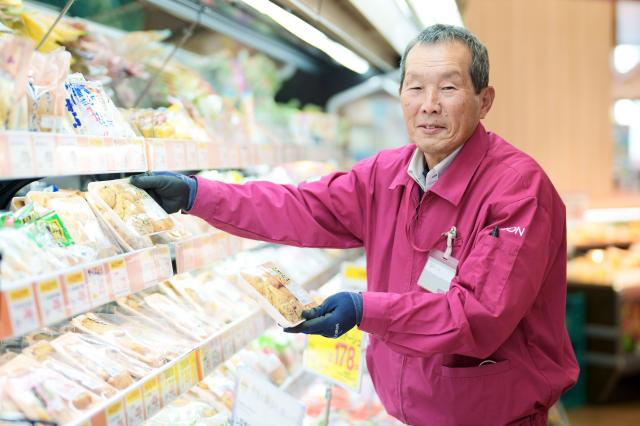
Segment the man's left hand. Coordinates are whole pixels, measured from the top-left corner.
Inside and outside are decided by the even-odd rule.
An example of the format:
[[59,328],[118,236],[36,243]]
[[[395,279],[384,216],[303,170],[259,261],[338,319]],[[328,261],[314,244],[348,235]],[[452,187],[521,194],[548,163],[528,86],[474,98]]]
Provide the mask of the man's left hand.
[[315,308],[303,312],[302,316],[306,321],[294,327],[284,329],[285,332],[293,333],[318,334],[330,338],[336,338],[342,335],[361,322],[362,314],[362,296],[360,293],[346,292],[341,292],[327,298],[322,304]]

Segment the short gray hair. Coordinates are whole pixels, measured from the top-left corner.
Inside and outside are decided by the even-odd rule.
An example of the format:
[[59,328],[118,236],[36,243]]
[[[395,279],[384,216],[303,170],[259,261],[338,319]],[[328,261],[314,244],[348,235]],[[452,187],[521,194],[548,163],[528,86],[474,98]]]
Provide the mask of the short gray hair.
[[406,59],[411,49],[418,44],[436,44],[446,42],[452,42],[456,41],[464,43],[469,49],[471,56],[470,74],[474,87],[476,93],[480,93],[480,90],[488,86],[489,78],[489,61],[487,49],[474,34],[464,28],[455,26],[440,24],[436,24],[426,28],[408,44],[402,56],[400,64],[400,71],[401,75],[400,88],[401,90],[404,81],[405,73],[405,65]]

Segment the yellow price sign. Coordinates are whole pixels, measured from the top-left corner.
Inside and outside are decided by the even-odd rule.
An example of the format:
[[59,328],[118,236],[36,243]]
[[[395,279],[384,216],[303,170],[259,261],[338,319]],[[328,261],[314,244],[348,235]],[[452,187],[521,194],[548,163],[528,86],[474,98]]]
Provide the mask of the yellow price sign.
[[307,338],[307,345],[303,357],[303,365],[305,369],[324,377],[335,383],[358,391],[361,383],[362,369],[362,357],[364,333],[355,327],[337,339],[332,339],[310,334]]

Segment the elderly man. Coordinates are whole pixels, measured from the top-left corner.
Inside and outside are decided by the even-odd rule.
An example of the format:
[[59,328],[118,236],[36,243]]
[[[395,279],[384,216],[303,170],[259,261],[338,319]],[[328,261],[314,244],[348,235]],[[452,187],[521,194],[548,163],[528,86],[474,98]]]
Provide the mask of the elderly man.
[[308,247],[332,247],[345,248],[365,246],[367,261],[368,291],[361,293],[342,292],[328,298],[321,306],[305,313],[306,322],[287,331],[337,337],[356,325],[371,336],[366,361],[377,392],[389,413],[405,423],[416,425],[546,425],[547,411],[576,380],[578,369],[564,324],[566,288],[566,234],[564,205],[546,174],[536,162],[495,134],[485,130],[480,121],[491,109],[495,91],[489,84],[489,64],[487,50],[474,35],[462,28],[434,24],[410,43],[402,57],[400,99],[411,144],[382,152],[355,165],[348,173],[334,173],[317,181],[290,186],[261,182],[233,185],[176,175],[133,177],[132,183],[149,191],[169,211],[183,210],[206,219],[213,226],[243,237]]

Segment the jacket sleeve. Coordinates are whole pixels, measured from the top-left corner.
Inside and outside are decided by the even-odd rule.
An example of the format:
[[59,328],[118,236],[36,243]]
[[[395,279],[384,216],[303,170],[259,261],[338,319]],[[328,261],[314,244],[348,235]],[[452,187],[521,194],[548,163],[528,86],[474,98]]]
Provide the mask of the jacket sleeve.
[[[513,332],[517,325],[530,309],[543,283],[550,264],[559,256],[567,257],[564,235],[552,235],[552,226],[548,211],[539,206],[536,198],[527,198],[506,206],[490,218],[484,229],[479,232],[471,252],[459,266],[447,293],[432,293],[421,290],[401,294],[376,292],[363,292],[363,318],[359,327],[364,331],[374,334],[389,345],[394,351],[411,356],[424,356],[440,353],[457,354],[478,358],[486,358],[495,352]],[[511,227],[519,225],[523,233],[501,231],[498,239],[490,235],[493,226]],[[565,217],[556,217],[564,223]]]
[[242,185],[230,184],[199,178],[197,194],[192,208],[188,213],[202,218],[215,227],[237,236],[283,244],[310,247],[352,248],[362,246],[368,201],[368,186],[376,156],[355,165],[351,171],[344,173],[334,173],[314,181],[303,182],[297,186],[276,184],[268,182],[250,182]]

